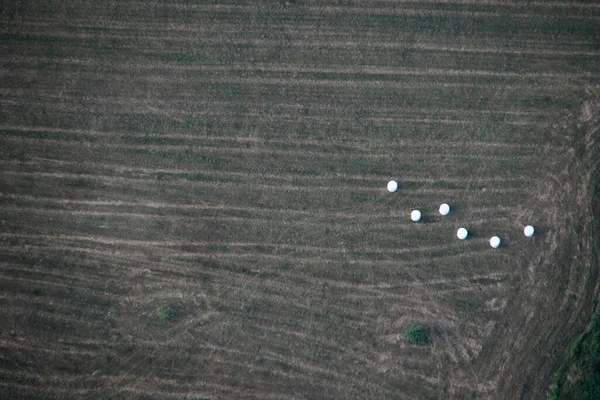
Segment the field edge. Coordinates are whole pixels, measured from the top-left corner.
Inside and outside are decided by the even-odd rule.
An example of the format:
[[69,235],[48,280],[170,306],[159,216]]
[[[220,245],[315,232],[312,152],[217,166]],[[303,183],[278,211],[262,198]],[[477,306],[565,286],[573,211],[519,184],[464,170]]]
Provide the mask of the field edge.
[[[553,380],[548,397],[552,400],[575,398],[586,399],[591,399],[600,394],[600,310],[598,306],[599,296],[594,300],[594,310],[590,320],[584,332],[578,336],[566,355]],[[598,268],[600,264],[600,143],[598,142],[600,114],[600,94],[589,89],[586,104],[590,113],[584,122],[584,127],[586,131],[585,140],[584,168],[588,168],[587,182],[584,183],[588,186],[587,199],[589,218],[589,273],[598,276]],[[596,286],[594,295],[598,296]]]

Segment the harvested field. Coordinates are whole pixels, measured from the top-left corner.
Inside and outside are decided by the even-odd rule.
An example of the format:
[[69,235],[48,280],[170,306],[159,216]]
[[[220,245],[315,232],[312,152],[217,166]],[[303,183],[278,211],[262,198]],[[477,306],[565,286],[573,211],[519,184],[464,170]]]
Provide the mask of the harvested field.
[[[592,171],[598,167],[597,141],[600,111],[600,5],[593,2],[535,2],[443,0],[253,1],[6,1],[0,15],[0,397],[15,399],[463,399],[544,399],[569,347],[590,320],[598,295],[598,266],[591,253],[592,219],[599,209],[591,203]],[[411,324],[422,326],[428,340],[426,345],[411,344],[402,337]],[[536,236],[526,239],[521,231],[527,223],[536,226]],[[492,249],[487,243],[492,234],[502,237],[502,248]],[[448,217],[438,216],[438,206],[446,201],[453,209]],[[423,214],[423,223],[411,223],[409,215],[417,207]],[[457,227],[469,228],[469,240],[456,240]],[[385,190],[390,178],[399,181],[398,193]]]

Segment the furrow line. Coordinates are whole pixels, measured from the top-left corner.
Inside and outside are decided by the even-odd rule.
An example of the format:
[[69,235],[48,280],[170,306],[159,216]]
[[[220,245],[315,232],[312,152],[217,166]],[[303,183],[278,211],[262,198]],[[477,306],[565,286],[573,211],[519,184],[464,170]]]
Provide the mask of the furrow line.
[[99,329],[101,327],[106,327],[106,321],[97,321],[93,322],[80,319],[75,317],[71,317],[67,315],[60,315],[50,312],[39,310],[32,310],[25,307],[21,307],[17,305],[11,305],[10,309],[6,309],[6,312],[10,315],[17,315],[15,314],[23,315],[27,315],[29,312],[36,316],[40,316],[56,321],[65,322],[71,324],[76,324],[83,325],[90,329],[95,330]]
[[[347,253],[347,249],[318,246],[312,246],[254,242],[201,241],[145,241],[126,239],[88,236],[58,235],[43,235],[0,233],[0,238],[18,238],[37,239],[45,241],[82,241],[114,245],[123,244],[134,246],[182,247],[185,246],[227,246],[244,248],[251,247],[270,247],[274,249],[290,249],[299,251],[322,252]],[[385,249],[385,253],[396,254],[403,254],[418,251],[430,251],[440,250],[451,246],[434,246],[432,247],[423,247],[399,249],[375,248],[366,247],[360,249],[361,251],[381,254]]]
[[[305,282],[312,285],[321,285],[325,284],[333,287],[355,291],[362,291],[375,295],[379,298],[404,300],[405,296],[400,294],[394,294],[387,290],[380,290],[370,284],[360,284],[307,275],[284,272],[281,277]],[[235,273],[225,270],[216,271],[205,269],[201,273],[232,282],[236,282],[243,288],[251,278],[245,273]],[[113,260],[115,259],[148,263],[144,259],[120,256],[104,251],[68,246],[61,246],[60,249],[103,257]],[[166,263],[162,262],[152,262],[151,266],[155,271],[159,270],[167,274],[172,274],[176,272],[185,273],[189,272],[189,267],[182,266],[180,261]],[[10,279],[37,284],[41,283],[66,289],[66,285],[62,284],[31,279],[10,277]],[[210,254],[184,254],[183,257],[178,253],[177,257],[210,260],[218,259],[218,255]],[[466,257],[480,257],[485,254],[489,254],[489,251],[471,252],[465,255],[445,256],[444,259]],[[421,265],[424,260],[418,260],[411,262],[388,262],[387,265],[392,265],[396,267],[401,267],[408,264],[413,265]],[[283,293],[290,290],[288,286],[271,281],[274,286]],[[13,248],[0,246],[0,251],[21,253]],[[48,250],[48,248],[30,245],[30,249]],[[323,264],[323,260],[319,257],[311,261],[318,264]],[[365,264],[372,266],[379,263],[370,262]],[[220,259],[225,259],[230,254],[225,254]],[[304,262],[309,261],[303,257]],[[239,259],[241,257],[231,257]],[[262,285],[266,284],[263,280]]]
[[[52,286],[58,288],[67,290],[71,285],[65,283],[59,282],[52,282],[41,279],[31,279],[27,278],[17,277],[6,275],[0,273],[0,277],[7,282],[11,281],[28,283],[38,285],[42,287],[47,286]],[[94,294],[100,294],[108,298],[114,297],[114,293],[106,292],[100,289],[96,286],[88,286],[84,288],[89,290],[93,290]],[[7,248],[3,246],[0,246],[0,249],[7,252],[12,252],[20,255],[21,251],[11,248]],[[75,248],[69,247],[65,247],[65,249],[76,250]],[[47,250],[47,248],[43,247],[37,247],[40,249]],[[37,246],[30,246],[34,248]]]
[[[413,281],[407,282],[399,281],[392,285],[387,283],[371,284],[354,284],[364,289],[375,290],[378,297],[382,293],[388,293],[399,288],[413,287],[420,288],[425,288],[429,286],[443,285],[466,286],[470,285],[479,280],[489,280],[499,282],[507,278],[515,275],[517,273],[497,272],[493,272],[482,275],[475,275],[468,277],[461,277],[454,279],[437,279],[422,281],[415,278]],[[17,271],[28,271],[35,274],[41,274],[45,277],[50,276],[57,278],[64,278],[65,274],[37,268],[22,267],[23,265],[14,265],[3,263],[2,270],[6,271],[10,270]],[[284,292],[287,286],[282,285],[274,285],[279,279],[294,276],[284,272],[280,276],[271,280],[261,280],[261,283]],[[172,284],[179,282],[185,287],[191,284],[189,280],[181,278],[165,277],[153,276],[153,279],[171,283]],[[84,278],[89,277],[89,274],[77,273],[69,272],[69,278],[77,278],[82,282],[88,282]],[[113,259],[111,254],[92,249],[88,249],[90,253],[107,257],[107,259]],[[26,279],[28,283],[34,281],[42,284],[42,286],[52,282],[40,278],[39,280],[30,279]],[[126,260],[135,265],[140,264],[129,257],[125,258],[119,257],[120,262]],[[247,276],[242,274],[232,274],[231,277],[244,277],[244,287],[247,283]],[[91,286],[85,288],[93,291],[97,295],[97,290]],[[130,267],[131,273],[142,268]],[[15,279],[13,276],[3,276],[9,280]],[[69,247],[69,248],[83,251],[85,249]],[[152,274],[153,270],[147,269],[148,274]],[[166,269],[161,269],[160,272],[170,272]],[[204,272],[212,275],[211,271],[205,270]],[[77,284],[77,288],[85,287]],[[259,276],[261,272],[259,271],[255,273]],[[106,295],[106,292],[102,292],[101,295]]]
[[[377,191],[378,188],[343,185],[329,186],[322,185],[316,186],[301,186],[285,184],[279,185],[262,184],[240,183],[225,183],[202,182],[182,180],[183,181],[163,181],[159,183],[162,185],[176,185],[183,182],[183,185],[218,188],[228,187],[237,188],[248,188],[267,191],[272,190],[279,192],[283,191],[330,192],[336,191],[353,192],[370,192]],[[104,182],[131,183],[148,183],[155,186],[157,183],[156,179],[130,178],[101,175],[66,173],[24,172],[2,171],[0,174],[10,176],[33,177],[68,179],[90,179]],[[422,188],[418,189],[411,189],[411,194],[415,195],[424,194],[434,194],[463,193],[465,188],[441,188],[437,189],[433,188],[427,189]],[[485,188],[486,194],[515,193],[519,193],[523,194],[530,193],[530,190],[522,188]]]
[[[339,48],[356,48],[360,46],[367,46],[371,48],[394,49],[405,49],[422,51],[460,53],[511,55],[556,56],[582,56],[595,57],[600,56],[600,52],[591,50],[569,50],[520,48],[515,49],[484,47],[474,47],[466,45],[458,46],[452,44],[448,45],[441,45],[433,43],[419,42],[414,44],[382,41],[362,41],[350,40],[346,41],[334,40],[323,41],[319,40],[292,40],[286,40],[286,46],[300,47]],[[102,39],[122,39],[127,40],[136,39],[136,43],[142,40],[153,44],[160,41],[183,42],[198,44],[224,44],[222,39],[198,36],[193,37],[176,35],[163,35],[159,36],[147,35],[141,37],[136,34],[126,34],[102,33]],[[44,37],[85,40],[98,38],[98,34],[80,32],[74,33],[55,31],[43,31],[21,30],[25,25],[20,25],[10,30],[11,34],[19,33]],[[226,43],[236,45],[275,46],[281,44],[281,40],[267,39],[248,39],[240,38],[232,39],[228,38]],[[290,24],[273,24],[272,28],[292,29]],[[218,34],[237,33],[237,29],[232,28],[229,33],[220,26]],[[313,30],[306,28],[304,37],[315,34]],[[207,29],[200,31],[191,31],[195,33],[205,33]],[[343,32],[336,32],[336,36],[343,36]],[[3,62],[15,60],[14,56]],[[134,47],[139,49],[139,43]],[[35,28],[40,27],[36,23]],[[297,26],[292,27],[297,30]]]
[[[199,394],[198,390],[202,389],[215,390],[214,395],[224,398],[228,398],[251,399],[279,400],[283,398],[293,400],[300,398],[291,396],[287,393],[280,393],[270,390],[267,392],[257,389],[253,389],[246,387],[241,388],[235,384],[225,385],[216,383],[217,379],[213,378],[209,383],[203,379],[197,380],[197,376],[189,377],[189,380],[195,380],[196,384],[188,384],[190,392],[183,392],[173,389],[182,387],[182,382],[178,381],[173,383],[174,388],[167,390],[162,390],[155,387],[147,388],[147,384],[142,388],[129,384],[119,387],[119,394],[128,394],[133,398],[154,398],[158,395],[162,399],[171,399],[176,400],[198,398],[204,398],[207,393],[203,391]],[[277,371],[273,374],[301,380],[305,377],[298,374],[293,374],[289,372]],[[230,360],[211,360],[212,361],[218,361],[222,364],[238,365],[240,364]],[[143,381],[146,380],[146,376],[140,376],[139,380]],[[157,378],[153,378],[153,382],[162,382]],[[245,365],[246,369],[249,367]]]
[[[375,0],[375,2],[385,4],[385,6],[390,6],[387,4],[416,4],[420,5],[424,4],[439,5],[437,4],[454,5],[481,6],[481,5],[497,7],[516,8],[521,9],[529,7],[550,8],[568,8],[591,9],[600,9],[600,4],[594,3],[561,1],[529,1],[526,3],[513,2],[500,0]],[[370,0],[365,3],[372,4],[371,0]]]
[[[11,207],[0,207],[0,212],[7,211],[26,213],[34,213],[38,215],[73,216],[108,217],[116,219],[127,218],[133,218],[145,220],[159,220],[190,223],[194,221],[202,221],[218,223],[259,224],[265,224],[273,226],[273,219],[267,216],[250,218],[246,217],[225,216],[185,216],[139,213],[116,212],[112,211],[108,212],[95,211],[51,210],[28,207],[9,206]],[[389,214],[374,219],[369,213],[364,213],[363,217],[357,216],[353,218],[349,217],[350,221],[324,220],[322,216],[312,215],[317,220],[296,220],[286,219],[285,225],[298,225],[318,227],[326,226],[333,228],[340,229],[367,223],[372,230],[392,228],[396,231],[403,231],[415,229],[415,224],[408,220],[408,213],[395,216],[401,220],[393,220]],[[505,221],[509,216],[501,216],[492,219],[488,217],[485,221],[475,221],[468,224],[471,226],[479,226],[494,220]],[[372,222],[378,219],[385,219],[387,222]],[[105,228],[107,220],[98,228]],[[494,206],[493,210],[498,211]]]
[[[376,297],[364,295],[362,298],[373,299],[397,299],[406,305],[406,293],[404,289],[402,295],[395,294],[390,292],[371,289],[372,285],[364,285],[347,283],[330,279],[314,278],[308,276],[287,274],[281,277],[286,278],[292,276],[297,280],[299,279],[312,285],[327,285],[333,287],[347,288],[355,294],[355,298],[360,298],[357,292],[361,291],[376,294]],[[247,284],[253,281],[246,275],[233,273],[226,271],[222,271],[219,273],[208,271],[207,274],[224,279],[228,282],[237,282],[239,286],[234,289],[236,296],[247,299],[252,297],[256,290],[252,285]],[[433,309],[424,309],[421,304],[416,304],[412,311],[420,313],[424,313],[437,320],[445,320],[448,314],[443,312],[444,306],[434,301],[428,293],[426,300],[433,301],[432,305]],[[296,295],[295,291],[290,292],[290,286],[278,282],[280,278],[272,280],[261,280],[261,286],[271,287],[282,293],[281,298],[289,300]],[[197,285],[192,283],[188,277],[182,280],[183,286],[197,286],[201,290],[206,285],[201,282]],[[338,313],[346,314],[351,311],[346,307],[340,308],[331,305],[328,307]],[[156,286],[162,288],[166,284],[171,286],[177,283],[171,278],[166,278],[163,283]],[[164,269],[167,274],[173,274],[173,263]],[[151,289],[152,285],[146,285],[147,289]],[[363,314],[351,313],[358,316]],[[227,305],[232,306],[228,300]],[[211,302],[215,304],[216,299]],[[133,296],[132,300],[138,296]],[[447,322],[452,323],[449,319]],[[353,329],[360,329],[356,327]]]
[[71,346],[63,348],[48,348],[48,343],[43,343],[43,346],[33,347],[31,343],[21,344],[15,341],[8,341],[0,339],[0,348],[40,352],[40,353],[55,354],[67,354],[71,355],[92,356],[97,356],[99,352],[74,348]]
[[[0,130],[9,130],[27,132],[54,133],[63,133],[67,135],[81,135],[95,137],[124,138],[152,138],[183,139],[207,141],[211,142],[216,141],[258,144],[305,145],[321,146],[326,145],[342,145],[354,150],[370,151],[372,149],[369,141],[363,141],[359,139],[351,141],[345,140],[339,140],[297,139],[293,138],[285,139],[265,139],[254,136],[227,136],[174,134],[162,133],[158,135],[150,135],[142,133],[126,132],[111,132],[92,130],[63,129],[48,127],[31,127],[0,125]],[[477,141],[459,142],[436,140],[420,141],[401,139],[396,139],[393,144],[399,147],[409,147],[413,148],[434,147],[463,148],[467,147],[484,148],[529,149],[540,149],[540,145]],[[541,148],[555,150],[564,150],[564,146],[556,146],[546,145]]]
[[[386,108],[378,107],[377,112],[392,115],[406,114],[411,115],[419,114],[428,115],[438,115],[442,114],[475,116],[483,114],[492,116],[503,115],[526,117],[530,116],[554,118],[555,113],[538,110],[519,111],[511,110],[463,109],[454,109],[436,108],[431,110],[415,107],[400,107]],[[100,98],[85,98],[86,104],[104,105],[135,106],[151,109],[162,109],[166,104],[161,101],[154,103],[145,98],[104,96]],[[238,108],[242,105],[249,107],[244,101],[204,100],[193,98],[184,92],[181,97],[187,100],[174,100],[168,105],[176,105],[177,112],[189,106],[192,101],[196,110],[200,105],[213,107],[218,106],[227,109]],[[263,141],[263,139],[253,136],[240,137],[236,136],[217,136],[181,134],[171,134],[166,132],[160,137],[186,139],[226,140]],[[64,102],[68,100],[79,105],[82,97],[66,94],[36,93],[36,97],[47,101],[34,104],[45,104],[59,101]],[[288,144],[289,140],[306,144],[351,144],[360,143],[361,139],[357,138],[351,143],[347,141],[303,139],[291,139],[286,140],[276,139],[269,139],[268,142]],[[74,133],[86,135],[116,136],[120,137],[126,135],[122,132],[102,132],[91,130],[77,130],[54,128],[47,127],[47,131],[66,133]],[[16,89],[12,88],[3,92],[5,98],[0,101],[10,105],[18,105],[17,100],[9,99],[9,95],[16,98],[31,95],[32,89]],[[345,108],[327,103],[314,103],[313,110],[332,112],[337,115],[343,115],[349,111]],[[277,102],[276,109],[287,109],[300,113],[306,111],[306,105],[300,102],[288,103]],[[43,131],[44,127],[36,127],[4,126],[0,125],[0,129],[25,131],[30,130]],[[505,143],[494,143],[471,141],[463,144],[510,145]],[[150,135],[132,132],[127,132],[126,137],[147,137]],[[270,104],[265,102],[252,104],[250,108]],[[400,143],[417,145],[416,141],[409,142],[403,139]],[[361,141],[368,144],[368,139]],[[302,115],[292,114],[295,116],[302,117]]]
[[[529,13],[477,11],[461,11],[418,9],[392,8],[357,7],[351,6],[324,6],[308,6],[302,7],[307,11],[316,15],[323,14],[333,14],[338,15],[342,14],[375,15],[389,15],[446,17],[455,16],[466,18],[506,18],[506,17],[527,19],[532,18],[552,18],[552,15],[536,14]],[[259,10],[258,6],[236,5],[225,4],[205,5],[196,4],[192,5],[188,4],[183,5],[174,3],[169,3],[166,7],[191,11],[212,12],[249,13]],[[568,18],[576,20],[592,20],[599,19],[594,16],[569,15]]]
[[[159,109],[147,107],[140,109],[121,107],[118,113],[126,113],[138,115],[158,115],[171,117],[176,116],[196,117],[203,116],[213,116],[224,117],[231,116],[229,112],[215,111],[188,111],[176,108],[169,108],[163,107]],[[280,112],[270,114],[265,112],[249,112],[247,111],[239,114],[245,117],[258,117],[274,119],[276,117],[280,120],[304,120],[327,121],[351,120],[353,117],[330,116],[320,115],[306,115],[292,114]],[[398,117],[367,117],[363,120],[375,122],[399,122],[427,124],[454,125],[472,125],[477,121],[473,120],[464,120]],[[44,107],[45,109],[60,112],[66,112],[74,110],[72,106],[64,103],[51,103],[30,101],[26,105]],[[84,111],[90,113],[100,113],[106,108],[102,107],[92,107],[88,104]],[[515,121],[524,125],[531,124],[535,124],[539,125],[539,122],[519,121]],[[3,103],[2,105],[16,105]]]
[[[249,64],[245,65],[235,64],[226,66],[209,65],[177,66],[178,69],[211,72],[242,72],[247,71],[265,73],[263,72],[309,73],[352,74],[402,76],[447,76],[470,77],[476,76],[481,77],[508,77],[527,78],[538,77],[563,79],[567,78],[582,77],[594,77],[594,73],[548,73],[544,72],[538,73],[531,72],[525,73],[478,70],[469,70],[463,69],[459,70],[435,68],[428,68],[412,69],[399,67],[395,68],[379,66],[342,67],[332,68],[300,66],[293,64]],[[153,67],[140,64],[136,64],[136,68],[144,69]],[[131,68],[130,64],[126,67]]]
[[[163,208],[170,209],[195,210],[200,211],[210,210],[221,211],[237,211],[267,214],[271,213],[288,215],[293,214],[303,216],[311,216],[354,219],[359,219],[362,217],[373,218],[372,211],[365,213],[332,211],[328,212],[320,210],[315,210],[307,211],[291,209],[276,209],[264,207],[240,206],[236,206],[225,204],[187,204],[167,203],[155,201],[141,201],[131,202],[115,200],[80,200],[61,198],[38,197],[25,195],[8,194],[0,193],[0,199],[5,198],[13,199],[27,202],[46,203],[52,203],[66,205],[102,206],[117,207],[141,207],[153,209],[159,209]],[[385,218],[402,218],[406,216],[406,212],[396,212],[389,210],[385,213]],[[473,207],[469,209],[474,213],[479,213],[488,211],[491,207]],[[513,207],[494,206],[493,210],[503,212],[512,211]]]
[[[52,297],[44,298],[40,296],[32,295],[28,296],[21,293],[9,293],[5,292],[0,294],[0,301],[6,301],[10,302],[17,301],[22,304],[26,304],[38,306],[50,306],[58,312],[64,312],[65,314],[72,313],[82,307],[66,304],[64,298],[60,298]],[[104,313],[87,305],[86,306],[85,314],[90,314],[95,317],[100,317],[104,316]],[[0,275],[5,279],[6,275]]]
[[[50,240],[83,241],[115,246],[120,245],[139,247],[165,247],[169,248],[176,247],[193,246],[195,242],[171,242],[151,241],[98,237],[73,236],[36,235],[0,233],[0,237],[7,238],[26,238]],[[197,256],[221,258],[229,257],[238,258],[247,258],[256,257],[277,259],[288,258],[299,258],[309,261],[330,263],[331,259],[324,259],[322,256],[318,257],[294,256],[294,253],[276,254],[254,253],[250,252],[238,253],[215,251],[204,252],[200,251],[177,251],[178,257],[192,257]],[[376,248],[358,249],[362,251],[377,254],[389,254],[396,255],[414,253],[435,252],[443,250],[456,248],[458,244],[454,243],[450,245],[400,249]],[[320,253],[338,253],[345,254],[349,251],[344,248],[334,248],[279,244],[272,245],[274,250],[287,249]],[[370,265],[377,264],[408,264],[404,261],[386,260],[373,260],[351,259],[343,261],[349,265],[356,264]],[[254,246],[263,247],[269,246],[269,244],[247,244],[222,242],[233,247],[250,247]],[[460,254],[450,256],[446,255],[442,257],[452,257],[461,256]],[[443,256],[432,256],[426,259],[438,258]],[[410,263],[423,263],[422,259]]]
[[[341,374],[331,370],[322,368],[316,365],[307,362],[297,357],[292,357],[288,356],[284,357],[275,352],[267,351],[263,351],[261,356],[267,360],[282,362],[283,364],[290,365],[304,371],[309,371],[310,375],[319,374],[329,377],[334,377],[339,380],[347,378],[346,374]],[[228,354],[232,353],[236,355],[236,358],[244,357],[250,360],[254,359],[257,354],[241,351],[236,349],[223,347],[208,343],[204,343],[201,347]],[[248,363],[225,360],[219,358],[218,361],[225,364],[237,365],[246,368],[248,367]],[[307,377],[306,373],[303,374],[292,372],[290,376],[282,371],[281,373],[283,376],[296,378],[301,377]],[[150,341],[143,341],[143,345],[151,345],[157,348],[161,348],[163,344]],[[374,385],[364,380],[357,380],[368,388]],[[215,354],[212,354],[211,360],[216,361]]]
[[[568,79],[594,78],[594,74],[590,72],[572,73],[530,72],[523,73],[481,70],[459,70],[435,68],[407,69],[409,68],[396,69],[380,67],[374,67],[358,69],[350,67],[345,67],[338,69],[305,67],[281,64],[274,67],[266,64],[262,67],[247,65],[236,64],[229,66],[207,65],[177,65],[165,63],[161,64],[154,63],[118,64],[111,64],[111,71],[115,72],[119,70],[129,71],[134,70],[145,70],[154,71],[158,70],[231,72],[252,71],[259,73],[269,72],[290,73],[314,73],[384,75],[402,77],[410,76],[423,77],[463,77],[467,78],[480,77],[512,78],[521,79],[541,78],[559,80],[563,82]],[[195,77],[194,82],[199,83],[272,84],[289,86],[298,85],[332,87],[359,87],[372,86],[384,88],[463,87],[489,86],[489,83],[455,82],[438,82],[424,81],[417,84],[410,84],[400,81],[376,80],[357,81],[353,80],[316,79],[300,78],[289,79],[284,77],[267,78],[263,77],[239,77],[234,74],[230,77],[223,77],[219,74],[215,74],[209,77]],[[79,65],[97,65],[91,60],[71,58],[67,59],[52,59],[52,62]],[[164,75],[145,75],[139,78],[143,81],[153,82],[164,84],[166,79]],[[535,86],[536,84],[528,83],[510,85],[503,83],[503,88],[522,88],[526,86]],[[559,87],[580,87],[581,85],[565,83]],[[125,79],[116,73],[113,80],[120,80]],[[537,86],[547,88],[547,84],[539,83]],[[131,77],[127,77],[127,82],[132,82]]]
[[[440,114],[465,115],[482,114],[486,115],[539,116],[551,117],[556,114],[542,110],[528,111],[504,110],[438,108],[429,110],[416,107],[399,106],[392,108],[378,108],[378,112],[385,112],[389,114],[421,114],[425,115]],[[87,97],[85,102],[104,105],[111,104],[158,108],[164,107],[167,103],[154,99],[120,96]],[[218,106],[231,109],[240,107],[240,105],[249,105],[243,100],[205,100],[199,99],[187,93],[183,93],[184,100],[174,99],[167,104],[171,105],[176,104],[178,109],[188,106],[193,99],[195,109],[200,105],[213,107]],[[28,127],[0,125],[0,129],[29,130],[40,130],[45,129],[56,132],[87,134],[92,133],[96,134],[122,136],[123,132],[103,132],[92,130],[77,130],[48,127]],[[81,96],[65,94],[41,93],[36,93],[37,98],[45,99],[49,102],[71,100],[75,102],[81,102]],[[327,103],[314,103],[314,109],[342,114],[348,112],[347,108]],[[306,110],[306,103],[296,101],[294,102],[277,102],[276,109],[288,109],[300,112]],[[25,97],[31,95],[33,89],[12,88],[3,90],[3,94],[6,99],[10,95],[17,97]],[[166,132],[163,136],[167,137],[171,135],[175,138],[204,138],[204,136],[177,134],[170,134]],[[324,140],[300,139],[294,139],[303,143],[316,142],[320,144]],[[148,135],[127,132],[127,135],[139,136],[144,137]],[[256,137],[241,137],[245,140],[262,140]],[[221,136],[225,139],[236,140],[237,136]],[[287,143],[287,140],[272,139],[275,141]],[[263,104],[261,102],[250,105],[256,107]],[[209,138],[219,136],[205,136]],[[358,143],[360,138],[355,138]]]
[[[17,393],[27,393],[28,390],[32,390],[36,392],[40,392],[47,396],[46,398],[70,398],[74,395],[84,395],[88,396],[92,393],[96,393],[101,389],[79,388],[62,388],[58,386],[46,387],[42,382],[46,383],[46,377],[38,374],[20,373],[10,370],[4,370],[11,375],[16,374],[20,376],[26,376],[30,378],[33,376],[37,376],[39,381],[34,384],[29,385],[12,382],[4,380],[0,380],[0,387],[18,389]],[[57,397],[57,393],[62,396]],[[9,393],[14,393],[14,391],[10,391]]]
[[[354,74],[396,76],[401,77],[406,76],[477,77],[528,78],[534,78],[538,77],[564,80],[568,78],[593,78],[594,74],[590,72],[570,73],[528,72],[524,73],[480,70],[429,68],[417,68],[370,66],[329,68],[309,66],[300,66],[293,64],[236,64],[224,66],[218,65],[189,65],[157,64],[153,63],[141,64],[122,63],[111,65],[111,70],[142,70],[173,69],[183,71],[226,72],[242,72],[247,71],[263,73],[267,72],[288,73],[322,73],[356,75]],[[325,84],[337,81],[329,79],[294,79],[289,82],[283,78],[273,78],[249,77],[228,80],[216,79],[212,82],[234,82],[277,83],[296,84],[300,83],[311,84]],[[367,82],[356,82],[351,81],[338,81],[346,86],[364,86]],[[391,84],[397,84],[397,82],[389,82],[371,81],[386,87]],[[72,63],[76,60],[65,59],[66,63]],[[443,86],[448,83],[439,83]]]
[[[136,150],[140,151],[172,153],[176,152],[193,153],[203,155],[247,155],[262,154],[280,156],[306,158],[328,158],[347,159],[345,155],[332,154],[329,152],[318,151],[316,148],[309,151],[303,150],[283,150],[260,148],[253,148],[241,147],[237,148],[231,147],[224,148],[220,147],[198,146],[170,145],[140,145],[126,144],[78,142],[60,143],[64,147],[82,147],[90,151],[94,149],[98,150],[115,149]],[[451,158],[459,158],[476,159],[480,158],[504,160],[514,159],[514,156],[491,156],[487,154],[480,155],[475,153],[463,154],[450,154],[430,153],[427,157],[436,157]],[[32,143],[50,146],[55,145],[57,141],[46,139],[24,138],[25,137],[11,138],[6,138],[2,139],[6,142],[12,142],[21,144],[26,143]],[[381,159],[387,159],[398,156],[397,154],[367,153],[361,153],[359,157],[363,158],[376,160]],[[528,154],[519,156],[522,158],[531,158],[539,156],[539,154]],[[451,143],[449,147],[460,147],[460,144],[453,145]]]
[[[101,169],[122,173],[127,172],[141,174],[172,174],[176,180],[178,175],[216,176],[223,179],[234,178],[245,178],[252,177],[253,182],[260,179],[282,180],[290,182],[295,180],[308,181],[325,181],[329,180],[337,182],[341,180],[371,182],[377,182],[382,185],[395,176],[384,176],[340,173],[342,172],[320,174],[315,176],[298,173],[282,173],[276,174],[266,173],[197,169],[159,168],[150,168],[137,165],[128,165],[90,161],[83,164],[77,161],[72,161],[34,157],[31,161],[19,162],[19,166],[37,166],[38,160],[43,162],[80,167],[92,168],[97,171]],[[403,174],[401,184],[414,183],[425,183],[432,184],[440,182],[455,183],[466,183],[470,184],[474,181],[472,177],[454,177],[442,176],[434,178],[430,175],[424,176],[416,176],[412,174]],[[522,183],[533,182],[533,178],[525,175],[507,177],[495,176],[485,178],[485,182],[509,182]],[[25,173],[45,173],[45,171],[21,171]],[[0,161],[0,165],[5,164],[11,165],[10,161]],[[492,155],[491,159],[498,158]],[[60,173],[58,170],[53,173]]]

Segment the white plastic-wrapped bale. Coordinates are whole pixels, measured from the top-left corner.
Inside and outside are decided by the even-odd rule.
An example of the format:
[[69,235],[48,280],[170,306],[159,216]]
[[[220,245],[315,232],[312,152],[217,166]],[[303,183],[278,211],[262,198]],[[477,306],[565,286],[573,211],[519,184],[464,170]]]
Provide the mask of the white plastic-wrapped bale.
[[420,221],[421,217],[421,212],[418,210],[413,210],[411,213],[411,219],[413,222],[417,222]]
[[490,238],[490,246],[494,248],[498,248],[500,245],[501,241],[499,237],[498,236],[494,236]]
[[439,209],[439,213],[444,216],[448,215],[450,211],[450,207],[448,204],[444,203],[440,205]]
[[457,231],[457,236],[460,240],[464,240],[468,237],[468,233],[467,229],[460,227]]
[[392,193],[397,191],[398,187],[398,183],[396,181],[392,180],[388,182],[387,186],[387,190]]
[[524,235],[528,237],[532,237],[534,235],[535,231],[534,227],[530,225],[529,225],[524,228]]

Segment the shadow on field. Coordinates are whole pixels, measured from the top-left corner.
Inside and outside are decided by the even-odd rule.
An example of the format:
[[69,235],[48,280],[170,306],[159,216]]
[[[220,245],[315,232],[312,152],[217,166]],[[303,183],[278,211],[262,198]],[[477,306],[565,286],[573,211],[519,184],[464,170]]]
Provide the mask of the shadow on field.
[[468,224],[463,226],[468,231],[468,235],[466,240],[478,238],[484,238],[487,236],[491,237],[483,228],[479,227],[470,227]]
[[535,226],[535,231],[533,237],[530,239],[534,239],[537,237],[545,237],[549,234],[550,230],[545,226]]
[[422,212],[421,220],[415,223],[418,224],[433,224],[437,222],[439,222],[439,218],[433,215],[428,215]]
[[499,247],[498,245],[498,249],[501,249],[510,247],[511,242],[512,241],[506,238],[502,238],[504,237],[499,236],[501,241]]

